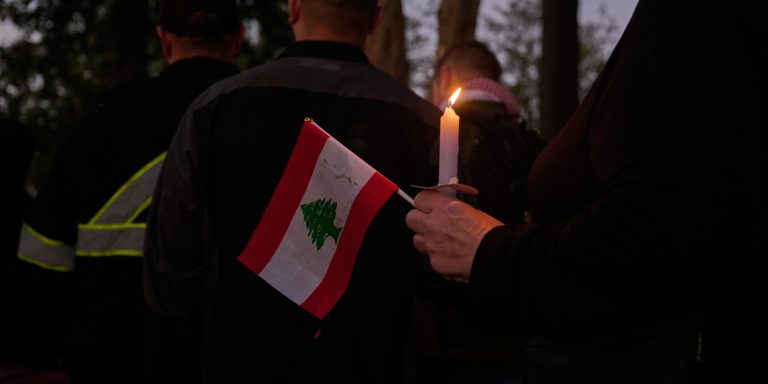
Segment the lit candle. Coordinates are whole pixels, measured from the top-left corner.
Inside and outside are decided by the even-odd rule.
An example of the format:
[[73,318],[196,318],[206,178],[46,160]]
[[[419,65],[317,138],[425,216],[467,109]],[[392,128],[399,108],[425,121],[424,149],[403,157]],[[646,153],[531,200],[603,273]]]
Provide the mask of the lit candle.
[[[440,121],[439,167],[439,175],[438,184],[458,183],[458,178],[457,167],[459,147],[459,117],[452,107],[461,92],[461,88],[458,88],[450,98],[450,105],[446,107]],[[441,191],[448,195],[455,196],[455,191],[452,189],[445,189]]]

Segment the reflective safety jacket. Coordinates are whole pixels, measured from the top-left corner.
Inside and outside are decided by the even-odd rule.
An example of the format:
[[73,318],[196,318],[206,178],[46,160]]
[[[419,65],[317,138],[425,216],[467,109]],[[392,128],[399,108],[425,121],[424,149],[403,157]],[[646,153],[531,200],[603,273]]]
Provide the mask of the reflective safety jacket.
[[143,255],[144,230],[146,225],[139,217],[148,207],[151,202],[151,195],[165,157],[165,151],[144,166],[127,180],[109,199],[89,221],[77,225],[77,238],[75,246],[47,237],[36,230],[28,223],[24,223],[22,227],[18,257],[23,260],[44,268],[59,271],[73,271],[76,256],[87,257],[124,256],[139,257]]
[[[44,303],[57,295],[65,295],[66,308],[38,315],[47,319],[44,326],[69,335],[67,362],[74,375],[81,378],[92,376],[92,381],[115,382],[117,376],[124,376],[126,381],[140,382],[132,373],[139,374],[141,366],[141,317],[143,301],[141,265],[146,217],[155,183],[162,167],[166,149],[186,108],[195,97],[213,83],[238,72],[235,66],[210,58],[194,58],[177,62],[167,67],[158,77],[122,87],[106,95],[97,109],[86,115],[61,146],[47,183],[42,189],[22,228],[18,255],[20,259],[40,268],[26,267],[37,271],[35,294],[29,294],[29,302]],[[109,376],[95,378],[94,366],[104,372],[114,372]],[[61,275],[66,275],[72,288],[60,285]]]
[[142,256],[146,210],[151,201],[151,195],[162,165],[165,150],[186,107],[194,97],[215,81],[237,72],[233,66],[212,59],[196,58],[178,62],[170,66],[157,78],[124,87],[110,94],[97,110],[85,119],[63,145],[54,165],[48,182],[40,193],[30,215],[22,228],[18,257],[37,266],[56,271],[73,271],[76,257]]

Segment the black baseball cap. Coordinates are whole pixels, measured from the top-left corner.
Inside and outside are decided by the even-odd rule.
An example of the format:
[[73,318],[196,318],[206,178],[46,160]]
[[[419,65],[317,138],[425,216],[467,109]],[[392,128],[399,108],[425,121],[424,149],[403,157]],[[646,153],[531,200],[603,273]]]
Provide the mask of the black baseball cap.
[[177,35],[213,37],[231,33],[237,29],[240,23],[240,18],[236,0],[159,0],[159,24],[166,30]]

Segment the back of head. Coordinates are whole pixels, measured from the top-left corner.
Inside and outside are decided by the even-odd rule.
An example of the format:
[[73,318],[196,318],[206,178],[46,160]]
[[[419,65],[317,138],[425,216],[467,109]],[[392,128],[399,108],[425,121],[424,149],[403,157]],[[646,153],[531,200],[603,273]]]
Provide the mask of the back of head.
[[239,14],[235,0],[159,0],[159,24],[166,31],[181,37],[188,37],[197,40],[217,40],[236,33],[240,25]]
[[377,0],[302,0],[302,8],[306,22],[313,27],[322,28],[339,35],[356,34],[366,34],[370,28],[377,12]]
[[490,51],[486,45],[477,41],[471,41],[457,44],[449,48],[437,62],[436,69],[446,65],[450,67],[459,76],[461,81],[465,81],[479,77],[483,77],[491,79],[495,81],[499,81],[501,73],[501,66],[495,55]]

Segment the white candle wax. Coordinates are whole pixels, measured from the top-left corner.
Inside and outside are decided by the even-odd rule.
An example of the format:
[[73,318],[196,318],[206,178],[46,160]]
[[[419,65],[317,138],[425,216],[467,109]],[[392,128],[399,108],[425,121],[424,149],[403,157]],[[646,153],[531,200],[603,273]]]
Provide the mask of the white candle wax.
[[[459,117],[451,106],[447,106],[440,120],[439,166],[439,175],[438,184],[446,184],[452,182],[451,178],[457,178],[458,175],[457,171],[459,135]],[[455,191],[451,189],[444,189],[441,192],[455,197]]]

